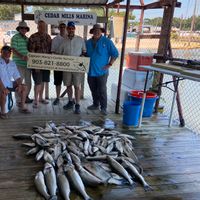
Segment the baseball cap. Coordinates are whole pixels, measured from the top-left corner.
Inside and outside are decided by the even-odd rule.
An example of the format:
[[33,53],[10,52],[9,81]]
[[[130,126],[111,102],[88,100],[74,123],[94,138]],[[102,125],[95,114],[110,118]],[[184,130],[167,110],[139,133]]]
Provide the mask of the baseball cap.
[[12,52],[12,48],[9,46],[6,45],[2,47],[1,51],[7,51]]
[[67,23],[67,27],[75,27],[75,23],[72,21],[70,21]]

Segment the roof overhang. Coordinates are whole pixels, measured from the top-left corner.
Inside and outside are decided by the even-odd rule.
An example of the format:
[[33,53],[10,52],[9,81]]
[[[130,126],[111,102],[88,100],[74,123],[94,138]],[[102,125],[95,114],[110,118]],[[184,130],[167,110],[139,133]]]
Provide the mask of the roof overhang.
[[43,6],[41,5],[50,6],[61,6],[72,7],[76,6],[77,7],[94,6],[106,6],[111,3],[112,4],[116,4],[121,2],[125,0],[114,0],[111,2],[107,0],[0,0],[0,4],[7,4],[24,5],[38,5]]

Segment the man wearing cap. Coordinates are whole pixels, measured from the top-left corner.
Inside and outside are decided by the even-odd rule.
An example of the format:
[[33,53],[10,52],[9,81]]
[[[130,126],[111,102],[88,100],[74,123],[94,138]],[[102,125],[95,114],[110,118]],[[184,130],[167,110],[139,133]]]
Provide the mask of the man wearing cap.
[[14,62],[10,60],[11,52],[11,47],[7,46],[3,46],[1,50],[0,65],[0,107],[1,109],[0,118],[5,119],[7,118],[6,109],[6,102],[8,94],[12,91],[16,91],[21,99],[21,106],[19,107],[19,111],[23,113],[30,113],[30,111],[26,108],[25,103],[27,92],[27,87],[23,84],[22,83],[22,79],[20,78],[20,74],[15,63],[16,62]]
[[[51,51],[52,53],[59,54],[58,50],[60,46],[64,40],[66,36],[66,24],[63,22],[62,21],[59,25],[58,30],[59,28],[60,33],[61,34],[59,34],[52,40]],[[58,99],[60,98],[61,86],[63,79],[63,72],[61,71],[54,71],[54,84],[56,87],[56,98],[53,103],[53,105],[57,105],[58,104],[60,100]]]
[[90,58],[90,63],[88,75],[88,82],[92,95],[93,100],[93,104],[89,106],[88,107],[89,110],[98,110],[100,105],[101,112],[101,114],[106,115],[107,115],[107,88],[106,83],[107,85],[108,71],[110,67],[111,67],[118,56],[118,51],[111,40],[102,35],[105,31],[106,30],[99,25],[100,24],[95,24],[91,30],[90,29],[90,34],[93,34],[92,38],[86,41],[87,56],[91,57]]
[[[63,55],[76,56],[81,56],[85,54],[86,50],[85,45],[85,41],[79,36],[75,35],[75,26],[74,22],[70,21],[67,25],[67,34],[66,38],[59,48],[59,54]],[[75,114],[80,114],[80,104],[81,86],[81,82],[84,76],[84,73],[72,72],[63,72],[63,81],[65,86],[67,86],[68,97],[69,99],[68,103],[63,107],[65,110],[72,109],[74,106],[74,102],[72,96],[73,96],[73,92],[72,85],[74,86],[75,90],[75,111],[74,109]]]
[[[27,92],[26,103],[32,103],[33,99],[32,101],[29,97],[29,95],[31,88],[31,70],[27,68],[27,62],[28,44],[28,39],[26,35],[26,34],[30,29],[27,25],[27,23],[23,21],[20,21],[16,29],[19,33],[16,34],[12,37],[11,42],[11,46],[13,50],[13,60],[16,64],[19,71],[22,79],[24,80],[26,85],[27,85]],[[17,96],[16,97],[17,99]],[[18,99],[17,100],[18,102]]]
[[[50,35],[47,34],[46,24],[44,21],[40,20],[39,22],[38,20],[38,32],[35,33],[30,36],[28,43],[28,49],[30,52],[39,53],[51,53],[51,39]],[[32,74],[35,85],[34,88],[34,99],[33,108],[38,108],[39,104],[39,102],[43,104],[47,104],[50,103],[43,98],[44,84],[50,81],[50,71],[48,70],[32,69]]]

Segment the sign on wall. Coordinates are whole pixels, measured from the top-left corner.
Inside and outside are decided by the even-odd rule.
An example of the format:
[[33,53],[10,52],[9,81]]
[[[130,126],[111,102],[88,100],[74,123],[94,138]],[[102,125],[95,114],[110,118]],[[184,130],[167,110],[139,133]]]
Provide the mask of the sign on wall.
[[28,53],[28,58],[27,67],[33,69],[38,69],[53,70],[60,71],[77,72],[81,72],[83,73],[88,72],[90,59],[87,57],[65,56],[67,55],[46,54],[36,53]]
[[68,21],[72,21],[77,25],[91,25],[96,24],[97,18],[97,17],[96,13],[86,12],[74,12],[56,11],[40,11],[36,10],[34,14],[34,19],[37,24],[39,20],[45,21],[48,24],[57,25],[61,22],[67,23]]

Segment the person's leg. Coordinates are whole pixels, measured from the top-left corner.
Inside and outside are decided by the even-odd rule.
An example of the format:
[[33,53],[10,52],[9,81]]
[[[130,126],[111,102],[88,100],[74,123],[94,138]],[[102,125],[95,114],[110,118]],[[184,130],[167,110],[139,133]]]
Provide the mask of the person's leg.
[[107,107],[107,82],[108,74],[105,74],[105,75],[98,77],[98,81],[97,81],[98,83],[97,84],[99,89],[100,101],[101,110],[106,111]]
[[73,90],[72,85],[68,85],[70,86],[67,86],[67,90],[68,96],[69,101],[73,101]]
[[27,86],[23,84],[19,86],[18,86],[15,91],[20,96],[21,102],[21,107],[19,108],[19,112],[26,114],[30,113],[30,112],[27,108],[26,104],[25,103],[27,95]]
[[74,104],[73,100],[73,96],[72,81],[72,73],[70,72],[64,72],[63,75],[63,80],[64,84],[67,88],[68,98],[69,100],[67,104],[62,107],[66,110],[73,108]]
[[43,99],[44,85],[44,82],[42,82],[40,86],[39,98],[39,102],[41,102],[45,99]]
[[25,83],[27,87],[27,96],[28,98],[31,90],[32,83],[31,78],[31,73],[30,69],[27,69],[26,67],[25,72]]
[[50,71],[48,70],[41,70],[42,72],[42,80],[41,89],[39,95],[39,101],[44,104],[48,104],[49,102],[44,99],[47,98],[48,98],[48,94],[45,93],[45,98],[43,98],[44,88],[45,88],[45,91],[49,89],[46,88],[45,87],[46,82],[47,84],[50,80]]
[[[17,68],[20,74],[20,76],[22,80],[23,83],[25,80],[25,74],[24,67],[22,66],[17,66]],[[21,104],[20,99],[21,99],[19,95],[18,97],[18,93],[15,93],[15,97],[17,106],[21,106]]]
[[99,102],[100,104],[99,100],[99,96],[97,81],[97,77],[94,77],[88,76],[88,82],[91,92],[93,100],[93,105],[89,106],[88,109],[95,107],[98,108],[99,106]]
[[36,70],[32,70],[32,75],[34,82],[35,86],[34,84],[34,102],[33,107],[37,108],[39,104],[39,95],[41,92],[42,77],[42,73],[41,70],[37,71]]
[[31,81],[31,70],[26,68],[23,69],[24,73],[24,77],[25,83],[27,87],[27,92],[26,99],[25,103],[32,103],[33,101],[33,100],[29,98],[29,96],[32,84]]
[[0,104],[1,110],[1,114],[5,114],[6,110],[4,109],[7,107],[5,107],[7,95],[3,94],[0,90]]
[[63,72],[61,71],[54,71],[54,84],[56,87],[56,98],[53,103],[53,105],[57,105],[59,102],[60,95],[61,91],[61,86],[63,78]]
[[75,107],[75,112],[76,114],[80,114],[81,110],[80,112],[80,105],[81,89],[81,82],[83,78],[84,74],[82,73],[72,73],[73,75],[72,79],[73,81],[72,80],[75,90],[75,102],[76,100],[75,104],[76,102]]

